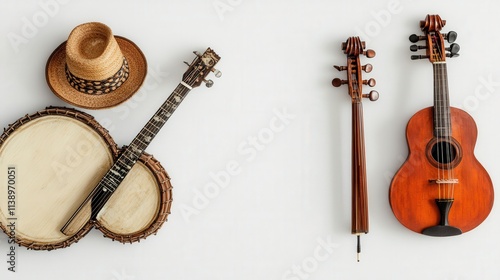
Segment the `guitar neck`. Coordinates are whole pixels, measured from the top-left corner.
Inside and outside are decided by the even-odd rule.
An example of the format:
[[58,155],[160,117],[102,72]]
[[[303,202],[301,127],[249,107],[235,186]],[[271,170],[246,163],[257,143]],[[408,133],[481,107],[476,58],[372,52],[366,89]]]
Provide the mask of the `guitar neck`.
[[450,107],[448,86],[447,71],[446,62],[440,62],[438,63],[433,63],[434,81],[434,137],[446,137],[451,136],[451,124]]
[[181,82],[167,99],[131,142],[125,149],[114,164],[101,181],[102,188],[106,188],[111,193],[115,191],[118,186],[123,180],[133,166],[163,126],[178,107],[190,91],[190,87]]

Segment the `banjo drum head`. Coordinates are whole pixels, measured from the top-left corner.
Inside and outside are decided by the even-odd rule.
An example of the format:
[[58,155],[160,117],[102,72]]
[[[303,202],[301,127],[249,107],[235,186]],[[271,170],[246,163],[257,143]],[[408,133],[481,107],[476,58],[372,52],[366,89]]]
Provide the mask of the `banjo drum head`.
[[90,221],[73,236],[67,236],[59,231],[71,215],[111,166],[117,153],[116,146],[106,130],[99,125],[91,116],[75,110],[63,108],[50,108],[19,120],[7,128],[0,138],[0,173],[5,174],[10,171],[9,176],[0,176],[0,222],[2,230],[19,244],[34,249],[54,249],[66,247],[79,240],[93,227]]

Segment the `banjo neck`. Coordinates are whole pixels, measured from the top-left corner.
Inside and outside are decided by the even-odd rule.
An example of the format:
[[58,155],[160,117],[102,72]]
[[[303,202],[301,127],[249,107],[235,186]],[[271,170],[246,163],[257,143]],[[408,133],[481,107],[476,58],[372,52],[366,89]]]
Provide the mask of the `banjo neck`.
[[144,151],[187,95],[191,91],[192,87],[185,83],[181,82],[162,105],[158,110],[146,124],[132,141],[126,148],[100,182],[99,186],[104,192],[112,193],[117,189],[120,184]]
[[[211,87],[214,83],[210,80],[204,80],[210,72],[214,72],[216,77],[220,77],[222,73],[214,68],[220,57],[211,49],[209,48],[202,54],[195,52],[196,56],[191,64],[187,63],[188,69],[184,74],[182,80],[163,104],[146,124],[118,158],[96,186],[71,216],[61,229],[61,232],[68,236],[72,235],[83,227],[89,221],[89,215],[91,220],[95,220],[98,214],[103,208],[111,196],[116,190],[150,143],[190,91],[194,88],[200,86],[202,82],[206,83],[207,87]],[[87,207],[90,202],[91,208]]]

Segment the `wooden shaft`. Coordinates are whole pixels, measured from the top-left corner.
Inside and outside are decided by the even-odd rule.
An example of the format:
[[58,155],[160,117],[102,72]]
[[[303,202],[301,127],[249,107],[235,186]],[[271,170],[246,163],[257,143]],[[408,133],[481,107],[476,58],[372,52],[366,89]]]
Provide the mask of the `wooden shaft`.
[[353,102],[352,105],[352,234],[368,233],[369,229],[368,216],[367,189],[366,169],[364,137],[363,114],[362,102]]

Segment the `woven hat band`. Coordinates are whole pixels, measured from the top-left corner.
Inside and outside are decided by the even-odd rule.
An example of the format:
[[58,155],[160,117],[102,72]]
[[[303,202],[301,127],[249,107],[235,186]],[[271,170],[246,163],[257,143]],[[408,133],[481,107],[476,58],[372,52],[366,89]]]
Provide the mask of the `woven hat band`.
[[128,62],[124,56],[123,61],[121,68],[113,76],[103,80],[97,81],[83,79],[76,76],[72,74],[67,65],[65,66],[66,78],[70,85],[75,89],[80,92],[92,95],[100,95],[109,93],[114,91],[120,87],[127,79],[129,76],[129,67]]

